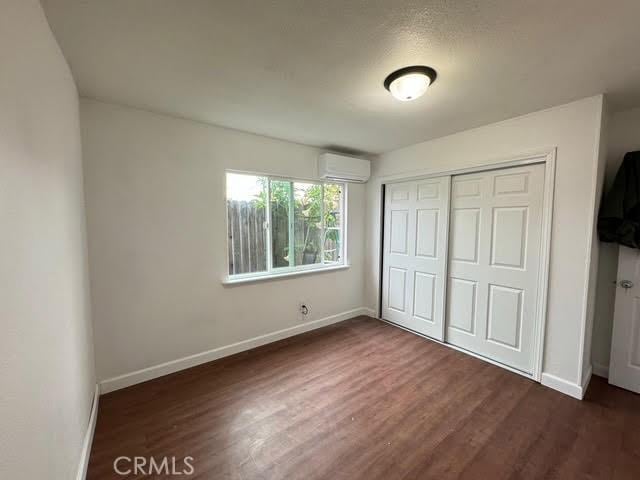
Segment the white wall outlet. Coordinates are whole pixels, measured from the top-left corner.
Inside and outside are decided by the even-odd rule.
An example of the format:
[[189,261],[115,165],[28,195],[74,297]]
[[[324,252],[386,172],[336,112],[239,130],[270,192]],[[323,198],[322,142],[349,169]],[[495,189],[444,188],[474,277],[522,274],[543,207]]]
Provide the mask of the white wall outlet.
[[301,321],[307,320],[309,317],[311,310],[309,303],[305,301],[300,301],[298,305],[298,319]]

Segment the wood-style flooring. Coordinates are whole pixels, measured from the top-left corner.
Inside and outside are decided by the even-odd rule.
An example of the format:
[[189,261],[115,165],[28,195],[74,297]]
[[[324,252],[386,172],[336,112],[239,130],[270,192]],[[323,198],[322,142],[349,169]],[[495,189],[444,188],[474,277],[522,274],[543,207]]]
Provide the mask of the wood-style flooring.
[[[471,478],[640,479],[640,396],[608,385],[604,379],[594,377],[585,400],[581,402],[485,362],[368,317],[360,317],[102,396],[88,474],[89,479],[175,478],[188,479],[368,479],[428,479]],[[177,457],[177,470],[184,468],[183,457],[193,456],[194,474],[187,476],[118,475],[113,469],[113,461],[120,456],[153,458]]]

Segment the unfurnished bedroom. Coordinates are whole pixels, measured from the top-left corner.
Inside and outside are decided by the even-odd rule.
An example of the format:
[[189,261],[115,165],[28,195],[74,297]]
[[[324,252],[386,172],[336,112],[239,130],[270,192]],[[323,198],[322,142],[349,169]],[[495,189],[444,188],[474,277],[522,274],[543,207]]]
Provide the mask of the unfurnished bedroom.
[[0,0],[0,324],[0,478],[19,480],[196,479],[412,480],[419,479],[635,479],[640,477],[640,45],[640,2],[629,0],[452,1]]

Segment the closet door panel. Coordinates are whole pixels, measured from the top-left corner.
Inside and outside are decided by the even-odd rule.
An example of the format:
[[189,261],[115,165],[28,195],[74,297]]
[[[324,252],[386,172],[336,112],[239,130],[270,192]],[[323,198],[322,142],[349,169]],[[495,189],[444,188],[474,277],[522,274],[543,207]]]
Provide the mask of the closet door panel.
[[406,307],[410,304],[412,296],[409,291],[409,277],[411,273],[412,260],[409,251],[409,243],[411,222],[410,217],[412,203],[411,198],[412,184],[394,184],[387,187],[385,198],[384,248],[383,259],[383,318],[400,323],[406,321],[410,310]]
[[[533,345],[537,314],[536,310],[538,290],[539,256],[541,242],[544,164],[532,165],[453,177],[452,182],[450,251],[448,273],[450,288],[447,301],[446,341],[452,344],[528,373],[533,372]],[[463,323],[460,312],[468,312],[468,300],[457,294],[455,284],[475,284],[475,325],[471,332],[460,328]]]
[[409,329],[440,340],[444,340],[445,292],[445,275],[447,263],[450,176],[387,185],[385,197],[382,310],[383,318]]
[[446,331],[446,342],[476,352],[481,349],[484,324],[482,320],[486,307],[485,290],[486,286],[482,281],[482,258],[486,248],[483,241],[486,226],[485,211],[481,206],[486,194],[486,174],[470,174],[452,177],[450,249],[448,261],[448,272],[449,288],[447,296]]

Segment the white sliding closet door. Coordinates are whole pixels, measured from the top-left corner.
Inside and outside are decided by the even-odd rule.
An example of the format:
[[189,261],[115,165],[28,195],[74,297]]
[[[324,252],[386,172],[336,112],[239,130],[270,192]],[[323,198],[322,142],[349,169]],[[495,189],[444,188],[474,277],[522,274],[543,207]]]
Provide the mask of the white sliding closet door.
[[449,208],[450,176],[387,185],[385,198],[382,314],[383,318],[415,331],[442,341],[444,334],[444,297]]
[[538,277],[540,273],[540,262],[544,177],[545,167],[543,163],[527,166],[454,176],[452,180],[450,240],[447,297],[447,318],[446,341],[450,343],[527,373],[532,373],[534,368],[535,331],[537,320]]

